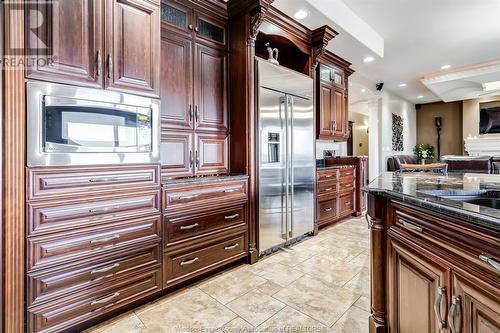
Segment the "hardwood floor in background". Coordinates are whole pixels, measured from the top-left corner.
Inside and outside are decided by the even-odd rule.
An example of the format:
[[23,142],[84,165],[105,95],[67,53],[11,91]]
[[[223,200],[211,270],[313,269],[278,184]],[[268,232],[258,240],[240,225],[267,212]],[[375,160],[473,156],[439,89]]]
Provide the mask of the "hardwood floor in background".
[[272,255],[253,265],[240,265],[117,317],[85,331],[85,333],[119,333],[215,332],[250,332],[254,329],[260,332],[280,332],[284,331],[309,332],[356,333],[368,332],[369,300],[369,234],[363,217],[354,218],[322,230],[319,235],[306,240],[290,248]]

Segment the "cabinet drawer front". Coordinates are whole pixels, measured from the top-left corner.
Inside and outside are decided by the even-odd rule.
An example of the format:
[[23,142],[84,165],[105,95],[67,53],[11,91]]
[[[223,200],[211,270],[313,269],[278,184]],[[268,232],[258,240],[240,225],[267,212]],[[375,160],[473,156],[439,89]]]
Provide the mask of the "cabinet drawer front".
[[174,253],[165,252],[163,257],[164,263],[165,282],[167,286],[171,285],[201,273],[217,265],[220,265],[235,259],[246,256],[246,242],[244,233],[206,246],[193,249],[186,251]]
[[164,190],[164,197],[163,204],[165,210],[178,209],[189,207],[193,207],[199,210],[202,204],[212,202],[215,204],[235,203],[235,201],[247,201],[246,185],[246,181],[237,181],[235,182],[231,182],[219,184],[211,184],[204,186],[197,185],[193,186],[168,189]]
[[317,172],[317,180],[318,182],[327,181],[337,180],[338,170],[334,169],[332,170],[321,170]]
[[59,298],[92,288],[97,285],[101,285],[107,283],[129,276],[137,274],[145,270],[150,270],[153,268],[158,268],[160,264],[160,247],[157,242],[133,248],[128,248],[118,252],[103,256],[91,262],[78,262],[79,265],[55,271],[42,272],[33,274],[28,274],[28,306],[32,306],[49,301],[55,298]]
[[158,165],[129,166],[120,168],[115,167],[59,168],[28,168],[28,200],[40,198],[63,196],[72,197],[76,194],[84,194],[101,191],[152,186],[160,186],[160,171]]
[[236,207],[231,207],[208,213],[185,216],[165,216],[164,237],[165,241],[163,245],[167,246],[179,241],[188,239],[193,237],[205,235],[206,233],[223,228],[244,224],[245,222],[245,210],[244,206],[238,206]]
[[335,199],[330,199],[318,202],[318,211],[317,213],[318,221],[323,221],[335,218],[337,215],[337,200]]
[[160,190],[154,190],[152,191],[142,192],[131,195],[125,194],[110,196],[94,197],[90,199],[82,199],[51,202],[36,202],[28,204],[28,216],[29,226],[28,231],[29,235],[35,235],[57,231],[64,231],[70,228],[100,225],[105,223],[160,213]]
[[329,180],[327,181],[323,181],[318,183],[317,186],[317,194],[319,195],[326,194],[333,194],[337,193],[338,189],[337,188],[337,181],[335,180]]
[[81,229],[74,231],[53,235],[28,238],[27,242],[28,250],[28,270],[36,270],[44,268],[50,265],[62,264],[79,260],[94,255],[115,251],[124,247],[160,239],[161,216],[126,221],[102,227],[96,227]]
[[339,170],[339,178],[344,178],[351,177],[351,178],[355,177],[355,168],[343,168]]
[[339,197],[339,211],[340,215],[347,215],[351,213],[354,209],[354,195],[352,194],[346,194],[348,195],[343,195]]
[[339,181],[339,192],[342,193],[353,192],[355,188],[355,184],[354,179],[351,178],[347,180],[346,181],[342,180]]
[[132,302],[140,300],[161,290],[161,269],[156,269],[150,271],[135,275],[131,277],[117,281],[115,283],[90,289],[72,298],[65,298],[58,302],[54,302],[42,307],[33,307],[28,310],[28,332],[60,332],[88,320],[99,316],[121,307]]

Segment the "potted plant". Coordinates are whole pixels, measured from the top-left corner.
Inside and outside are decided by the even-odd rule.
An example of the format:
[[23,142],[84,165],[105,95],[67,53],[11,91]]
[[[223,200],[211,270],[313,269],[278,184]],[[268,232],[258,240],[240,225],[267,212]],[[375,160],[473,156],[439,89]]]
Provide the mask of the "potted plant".
[[419,144],[421,145],[416,145],[413,150],[416,157],[420,160],[422,164],[425,164],[427,160],[428,161],[433,161],[435,157],[435,155],[434,150],[435,150],[434,146],[433,146],[429,144]]

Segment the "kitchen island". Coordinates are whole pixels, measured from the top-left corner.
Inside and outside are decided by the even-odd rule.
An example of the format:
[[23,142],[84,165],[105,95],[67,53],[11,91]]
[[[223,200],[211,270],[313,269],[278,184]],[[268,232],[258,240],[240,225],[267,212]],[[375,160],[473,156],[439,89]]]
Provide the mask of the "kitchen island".
[[368,207],[367,220],[371,236],[371,303],[370,332],[400,332],[404,333],[447,332],[455,333],[482,332],[500,332],[500,209],[500,175],[462,174],[441,175],[416,173],[401,174],[384,173],[363,189],[368,193]]

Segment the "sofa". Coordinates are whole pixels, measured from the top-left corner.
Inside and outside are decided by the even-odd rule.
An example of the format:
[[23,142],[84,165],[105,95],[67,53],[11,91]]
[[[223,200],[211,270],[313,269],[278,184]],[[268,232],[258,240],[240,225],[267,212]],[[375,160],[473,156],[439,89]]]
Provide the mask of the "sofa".
[[[493,174],[500,174],[500,156],[485,156],[475,157],[467,156],[449,155],[441,157],[441,161],[448,164],[448,172],[478,173]],[[391,156],[387,159],[387,171],[395,171],[399,170],[402,163],[407,164],[414,164],[418,163],[418,159],[412,155],[397,155]]]

